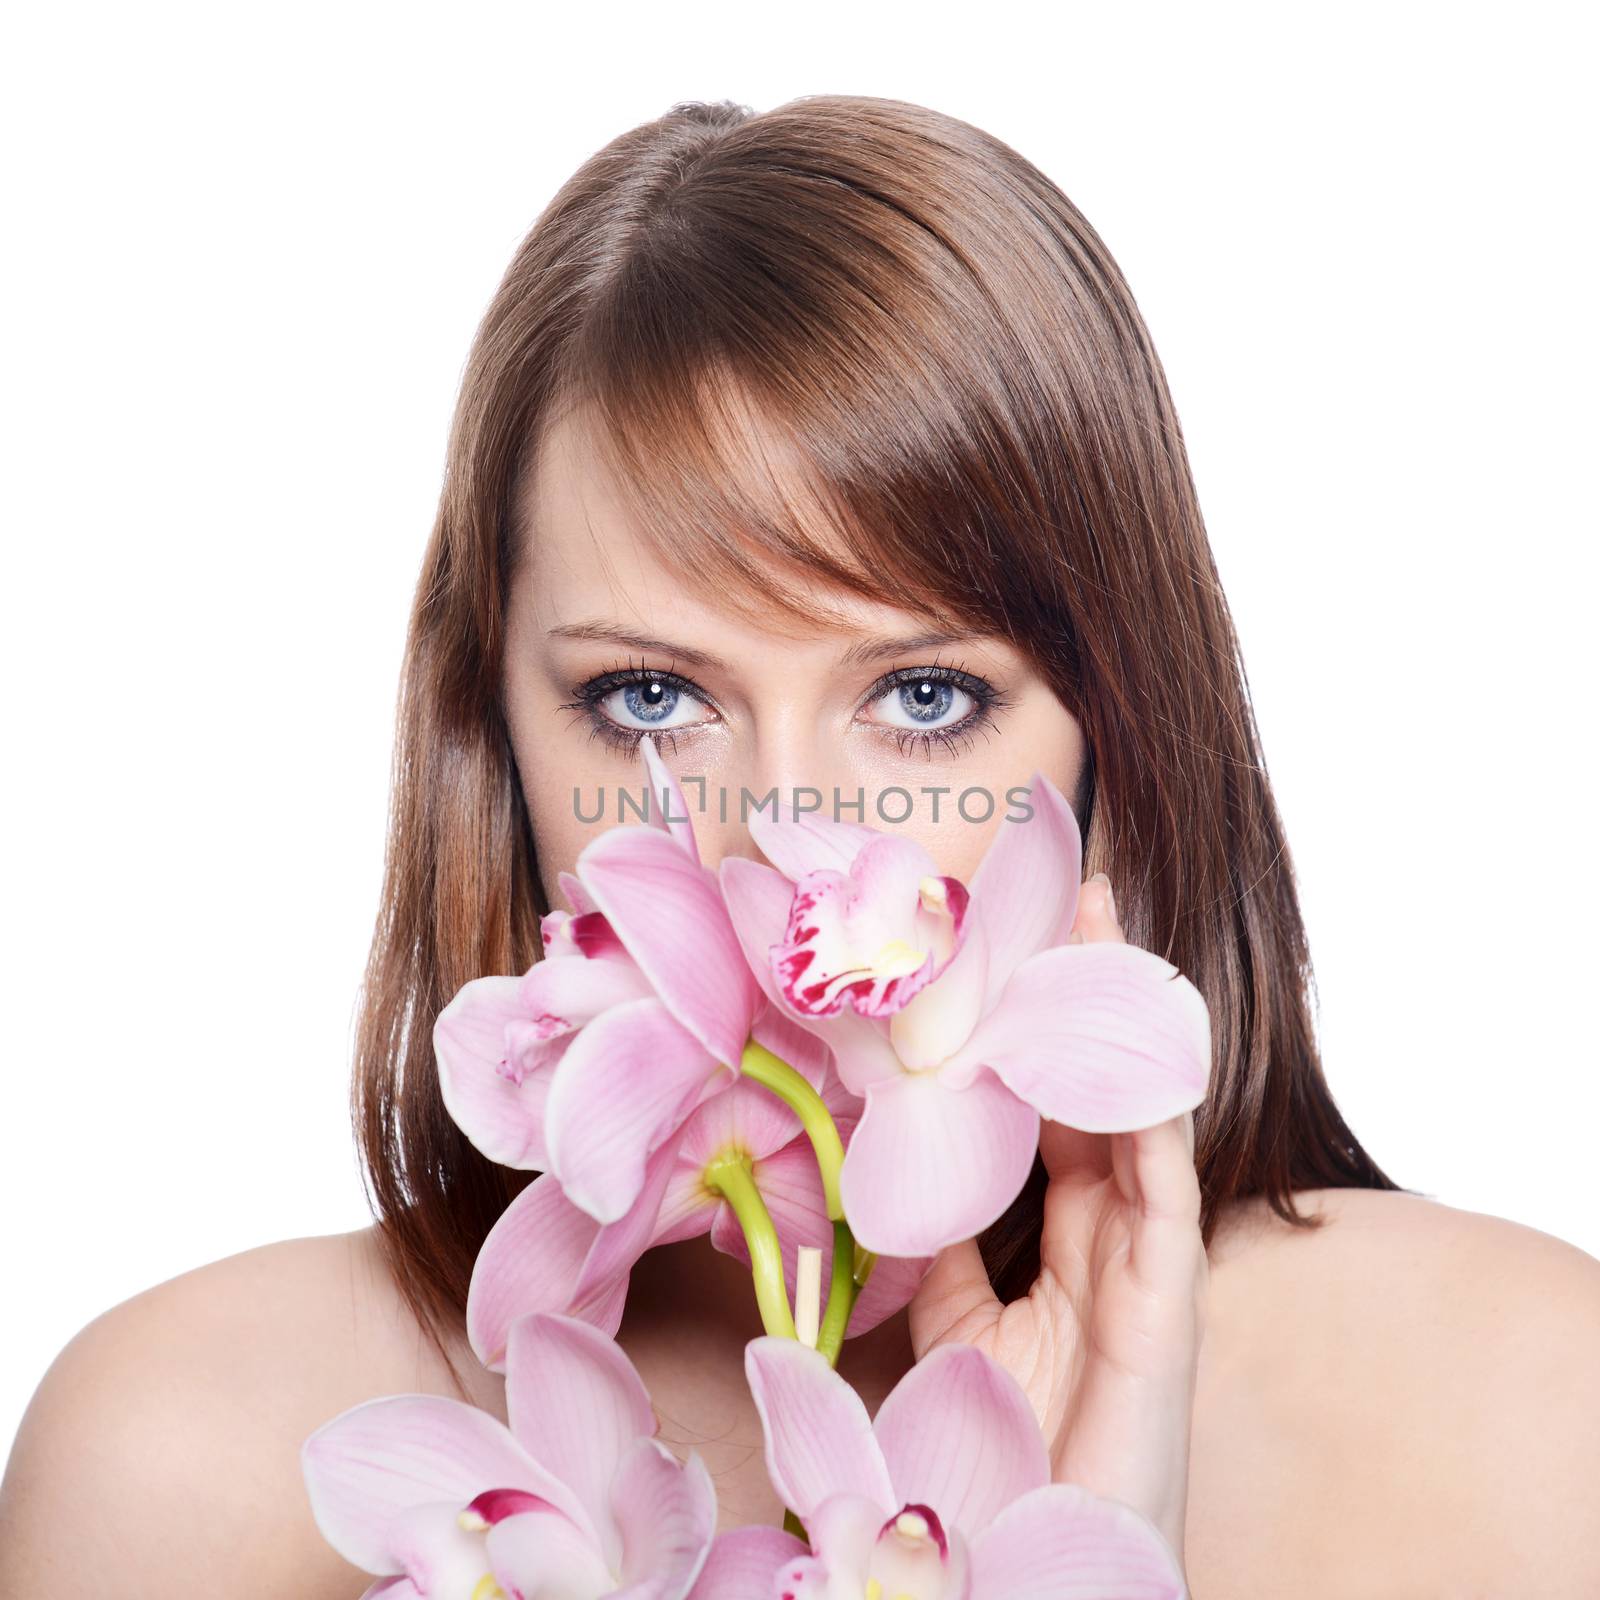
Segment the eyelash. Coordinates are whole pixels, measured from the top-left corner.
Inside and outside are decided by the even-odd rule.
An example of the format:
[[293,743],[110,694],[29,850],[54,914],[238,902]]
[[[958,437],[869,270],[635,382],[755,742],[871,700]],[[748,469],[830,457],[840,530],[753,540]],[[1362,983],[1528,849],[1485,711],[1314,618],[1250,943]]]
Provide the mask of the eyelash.
[[[980,732],[995,726],[996,714],[1012,703],[1004,693],[962,667],[935,662],[929,666],[897,668],[880,675],[862,699],[863,709],[898,687],[924,682],[950,685],[970,695],[976,706],[960,723],[931,731],[886,726],[882,731],[892,734],[902,757],[917,751],[931,756],[935,742],[953,757],[969,749]],[[636,750],[642,735],[653,730],[622,728],[598,709],[603,700],[620,689],[655,683],[690,695],[716,710],[715,703],[697,684],[673,670],[634,665],[631,660],[625,665],[613,667],[571,689],[574,698],[558,708],[585,715],[591,723],[591,737],[600,737],[613,748],[628,754]],[[658,743],[676,753],[677,733],[697,730],[664,728],[653,731]]]

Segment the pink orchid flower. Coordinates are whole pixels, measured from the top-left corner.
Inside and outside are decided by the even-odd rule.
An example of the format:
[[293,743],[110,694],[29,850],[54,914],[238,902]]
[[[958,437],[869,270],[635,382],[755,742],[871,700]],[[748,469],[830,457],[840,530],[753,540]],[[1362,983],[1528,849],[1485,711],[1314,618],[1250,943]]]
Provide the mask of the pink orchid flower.
[[[302,1446],[302,1467],[315,1519],[326,1540],[351,1563],[380,1577],[365,1594],[391,1600],[501,1600],[556,1595],[572,1600],[626,1593],[630,1600],[704,1600],[727,1591],[695,1587],[713,1541],[716,1519],[715,1488],[697,1455],[682,1464],[653,1437],[657,1424],[644,1386],[619,1347],[591,1326],[562,1317],[535,1314],[510,1333],[506,1391],[509,1428],[483,1410],[443,1397],[401,1394],[360,1404],[318,1429]],[[768,1540],[767,1549],[781,1559],[782,1545]]]
[[1045,1443],[1025,1394],[1009,1373],[976,1347],[955,1344],[938,1347],[909,1370],[870,1420],[861,1399],[818,1353],[788,1340],[763,1337],[746,1346],[746,1371],[761,1418],[771,1482],[806,1527],[810,1549],[795,1543],[769,1591],[790,1600],[1061,1600],[1181,1600],[1186,1586],[1172,1551],[1153,1526],[1131,1508],[1052,1481]]
[[[785,1283],[796,1284],[798,1248],[809,1245],[820,1250],[822,1283],[829,1283],[835,1239],[813,1150],[794,1113],[759,1085],[746,1081],[698,1111],[687,1126],[664,1197],[657,1243],[709,1231],[714,1247],[748,1265],[750,1260],[745,1235],[728,1201],[705,1186],[703,1175],[708,1165],[732,1153],[749,1156],[753,1180],[777,1231],[782,1250]],[[933,1263],[926,1257],[878,1259],[860,1291],[847,1324],[846,1338],[867,1332],[908,1303]],[[860,1116],[861,1104],[829,1070],[820,1091],[847,1150]]]
[[846,1216],[863,1247],[890,1256],[924,1256],[978,1233],[1000,1216],[1024,1185],[1037,1149],[1041,1116],[1089,1132],[1130,1131],[1154,1125],[1195,1106],[1204,1096],[1210,1070],[1210,1018],[1202,996],[1174,965],[1130,943],[1067,943],[1076,912],[1082,864],[1081,836],[1070,806],[1048,779],[1035,772],[1027,820],[1003,819],[969,886],[943,874],[917,842],[816,815],[751,817],[751,833],[773,866],[731,857],[719,869],[725,899],[752,968],[772,1002],[829,1043],[846,1088],[865,1097],[865,1111],[844,1159],[841,1188]]
[[[821,1249],[823,1282],[829,1281],[834,1237],[813,1149],[795,1113],[762,1086],[744,1079],[699,1108],[649,1156],[644,1186],[628,1213],[604,1226],[569,1201],[555,1173],[541,1175],[515,1198],[483,1242],[474,1267],[465,1313],[470,1344],[481,1362],[494,1371],[504,1367],[509,1329],[531,1311],[551,1311],[581,1319],[614,1336],[620,1324],[632,1269],[647,1248],[708,1234],[714,1246],[748,1265],[750,1258],[742,1226],[726,1196],[705,1181],[718,1164],[730,1160],[744,1164],[777,1232],[786,1283],[795,1284],[798,1249],[807,1245]],[[931,1263],[925,1258],[877,1261],[852,1309],[846,1336],[864,1333],[907,1304]],[[831,1072],[814,1069],[809,1057],[821,1048],[773,1012],[755,1024],[759,1041],[822,1077],[822,1096],[847,1142],[861,1107]]]
[[737,1080],[743,1048],[764,1003],[720,896],[716,877],[700,860],[682,793],[649,738],[641,741],[650,789],[647,826],[618,825],[592,840],[560,881],[572,909],[551,911],[540,923],[546,956],[520,977],[486,976],[465,983],[437,1018],[434,1039],[442,1096],[452,1117],[479,1151],[502,1165],[558,1173],[568,1200],[602,1225],[623,1219],[646,1186],[649,1156],[696,1107]]

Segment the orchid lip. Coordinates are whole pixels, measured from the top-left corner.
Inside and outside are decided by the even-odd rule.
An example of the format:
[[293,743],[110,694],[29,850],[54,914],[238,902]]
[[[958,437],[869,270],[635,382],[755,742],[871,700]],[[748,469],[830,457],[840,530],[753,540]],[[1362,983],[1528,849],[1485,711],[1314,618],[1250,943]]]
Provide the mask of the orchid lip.
[[940,1518],[928,1505],[908,1502],[882,1524],[869,1563],[862,1600],[945,1600],[950,1577],[950,1545]]
[[458,1525],[466,1532],[482,1532],[510,1516],[533,1511],[555,1511],[559,1509],[540,1496],[514,1488],[499,1488],[485,1491],[474,1498],[458,1517]]
[[936,1512],[928,1505],[908,1503],[884,1523],[879,1532],[879,1540],[890,1534],[908,1545],[919,1546],[931,1543],[938,1549],[941,1564],[949,1561],[948,1537]]
[[890,1017],[904,1007],[947,967],[965,941],[971,893],[961,880],[924,869],[907,878],[907,850],[932,865],[920,848],[883,836],[864,846],[846,873],[832,866],[812,869],[795,882],[782,940],[769,948],[773,978],[791,1008],[802,1016],[831,1017],[847,1006],[862,1016]]
[[506,1024],[503,1037],[504,1053],[494,1068],[498,1075],[515,1086],[520,1086],[528,1074],[526,1059],[531,1043],[540,1044],[574,1031],[570,1020],[543,1010],[531,1018],[518,1018]]
[[568,925],[568,935],[581,953],[589,959],[625,955],[625,949],[605,914],[596,910],[574,916]]

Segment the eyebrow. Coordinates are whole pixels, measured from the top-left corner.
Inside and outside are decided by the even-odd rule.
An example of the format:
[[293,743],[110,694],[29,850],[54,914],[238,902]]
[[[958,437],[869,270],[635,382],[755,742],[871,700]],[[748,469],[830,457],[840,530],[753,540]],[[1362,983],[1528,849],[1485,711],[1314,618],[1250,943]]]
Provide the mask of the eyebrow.
[[[579,622],[554,626],[546,631],[550,637],[611,644],[642,651],[653,651],[705,670],[728,672],[727,663],[710,653],[599,622]],[[862,640],[846,649],[838,660],[841,667],[857,666],[913,651],[943,647],[974,638],[975,634],[939,629],[894,638]]]

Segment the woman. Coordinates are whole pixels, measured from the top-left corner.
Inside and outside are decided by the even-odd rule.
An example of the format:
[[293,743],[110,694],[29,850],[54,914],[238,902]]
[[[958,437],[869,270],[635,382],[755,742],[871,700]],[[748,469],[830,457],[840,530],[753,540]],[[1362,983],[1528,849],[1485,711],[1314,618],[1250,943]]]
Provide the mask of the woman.
[[[1162,371],[1130,292],[1092,229],[1042,173],[965,123],[896,101],[830,95],[770,111],[691,103],[612,142],[566,184],[520,248],[478,334],[458,405],[440,514],[417,593],[405,670],[385,892],[363,999],[355,1105],[378,1224],[354,1235],[283,1242],[205,1267],[118,1306],[80,1333],[40,1385],[5,1479],[0,1592],[357,1596],[367,1580],[328,1551],[310,1521],[296,1453],[306,1433],[360,1399],[409,1389],[463,1395],[504,1416],[503,1382],[472,1361],[461,1314],[477,1245],[527,1176],[488,1164],[443,1113],[432,1056],[431,1021],[464,982],[538,959],[538,921],[597,821],[592,797],[639,784],[644,734],[709,795],[808,788],[852,800],[904,789],[918,800],[905,824],[955,876],[969,877],[999,819],[970,823],[952,803],[966,789],[1001,795],[1042,769],[1073,802],[1086,845],[1078,938],[1128,938],[1177,964],[1209,1002],[1213,1085],[1195,1118],[1114,1142],[1047,1128],[1033,1184],[982,1239],[944,1254],[907,1313],[847,1346],[841,1367],[874,1406],[916,1356],[950,1338],[983,1343],[1029,1388],[1065,1475],[1137,1504],[1180,1547],[1196,1597],[1600,1593],[1600,1264],[1547,1236],[1398,1192],[1341,1119],[1317,1062],[1303,924],[1232,633]],[[619,1341],[641,1369],[673,1446],[699,1449],[717,1480],[724,1526],[778,1518],[738,1354],[758,1329],[745,1270],[698,1240],[654,1251],[637,1269]],[[736,811],[694,816],[702,858],[757,853]],[[1373,916],[1397,914],[1375,873]]]

